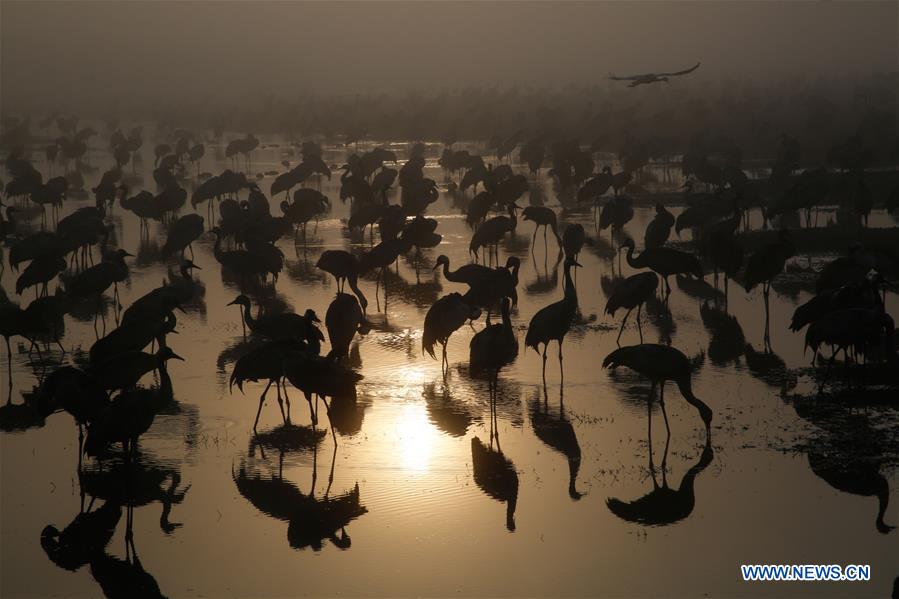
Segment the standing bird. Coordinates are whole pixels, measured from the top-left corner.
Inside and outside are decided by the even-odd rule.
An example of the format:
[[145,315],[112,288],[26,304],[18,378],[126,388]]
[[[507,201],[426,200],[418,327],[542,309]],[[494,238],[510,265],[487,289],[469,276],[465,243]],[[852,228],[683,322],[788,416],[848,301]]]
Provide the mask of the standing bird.
[[20,276],[16,279],[16,292],[19,296],[30,287],[40,285],[42,286],[41,295],[46,293],[47,284],[66,268],[66,260],[58,253],[54,253],[38,256],[26,267]]
[[617,349],[607,355],[602,364],[603,368],[614,368],[618,366],[626,366],[650,380],[652,384],[648,400],[649,428],[651,435],[651,408],[656,385],[660,386],[659,402],[665,419],[666,429],[670,436],[670,431],[664,401],[664,385],[667,380],[675,382],[685,400],[697,409],[706,427],[706,433],[709,434],[713,411],[693,394],[691,383],[692,366],[690,361],[681,351],[668,346],[656,344],[641,344]]
[[670,232],[675,223],[675,218],[661,203],[657,203],[656,208],[656,215],[647,226],[645,231],[644,240],[645,248],[652,248],[664,246],[670,236]]
[[449,337],[467,321],[479,318],[481,313],[479,308],[467,304],[459,293],[451,293],[439,299],[429,308],[424,320],[422,339],[422,353],[426,352],[435,360],[434,345],[438,342],[442,347],[442,355],[441,366],[443,370],[448,367],[447,351],[446,347]]
[[326,250],[321,255],[315,266],[334,276],[338,286],[338,293],[343,293],[344,284],[348,283],[351,289],[357,297],[364,311],[367,307],[368,303],[363,293],[358,287],[358,278],[362,270],[359,260],[355,256],[344,250]]
[[536,240],[537,232],[541,226],[544,227],[544,242],[546,245],[547,229],[551,229],[561,249],[562,241],[558,233],[557,216],[553,210],[544,206],[526,206],[523,211],[522,216],[525,221],[529,220],[535,223],[535,227],[532,239],[532,251]]
[[634,308],[638,308],[637,319],[638,329],[640,333],[640,341],[643,342],[642,329],[640,323],[640,317],[643,304],[654,296],[658,285],[658,276],[653,272],[643,272],[631,276],[624,280],[619,282],[610,295],[605,307],[605,312],[613,317],[618,308],[626,308],[627,312],[622,322],[616,342],[620,347],[620,338],[627,319]]
[[492,324],[475,334],[470,343],[470,351],[469,370],[474,377],[485,371],[490,375],[491,390],[495,398],[498,375],[501,368],[515,360],[518,354],[518,342],[514,331],[512,327],[510,315],[511,300],[507,297],[502,299],[501,306],[502,320],[501,324]]
[[472,237],[469,247],[469,251],[477,260],[480,247],[492,247],[495,251],[499,243],[507,233],[515,230],[517,225],[517,220],[516,211],[519,207],[513,202],[508,205],[509,216],[496,216],[482,223],[475,232]]
[[627,239],[618,249],[627,248],[626,260],[630,267],[635,269],[648,268],[664,278],[666,290],[666,295],[670,295],[670,287],[667,276],[679,274],[691,274],[700,279],[704,277],[700,261],[691,254],[670,248],[664,247],[649,248],[643,251],[639,257],[634,258],[633,253],[636,243],[631,239]]
[[733,218],[716,223],[709,234],[708,249],[708,254],[712,262],[714,270],[714,281],[717,288],[719,270],[723,272],[725,277],[725,303],[727,298],[729,279],[733,278],[742,266],[743,258],[743,250],[736,238],[736,232],[742,219],[742,214],[738,213]]
[[543,380],[545,385],[546,352],[550,341],[555,340],[559,343],[559,351],[560,373],[564,382],[564,371],[562,367],[562,345],[564,338],[571,326],[577,311],[578,305],[577,293],[571,275],[571,267],[581,267],[574,259],[569,257],[565,262],[564,295],[563,299],[547,306],[538,311],[531,319],[525,339],[526,346],[531,347],[539,354],[539,345],[543,342]]
[[198,239],[202,234],[204,230],[204,218],[197,214],[189,214],[181,217],[171,225],[168,231],[166,241],[161,250],[161,256],[165,261],[174,254],[180,252],[183,259],[185,249],[190,249],[191,259],[194,257],[192,246],[192,242]]
[[321,322],[313,310],[307,309],[303,315],[288,312],[277,314],[263,314],[261,307],[256,318],[251,315],[251,299],[242,293],[227,305],[238,305],[242,307],[242,316],[243,320],[252,332],[271,340],[288,339],[292,338],[302,340],[308,343],[310,348],[317,354],[321,342],[325,339],[316,324]]
[[112,391],[120,389],[129,389],[135,386],[145,374],[154,370],[165,371],[167,361],[171,359],[185,360],[167,347],[162,347],[154,355],[140,351],[123,352],[97,365],[92,365],[88,372],[96,378],[105,390]]
[[795,254],[795,248],[788,230],[782,228],[779,240],[762,248],[750,257],[745,270],[744,287],[747,293],[761,283],[763,287],[763,293],[765,312],[765,327],[764,338],[767,344],[770,338],[769,331],[769,298],[771,282],[783,270],[787,260]]
[[281,381],[284,375],[282,362],[291,351],[299,351],[303,352],[307,350],[306,344],[296,339],[283,339],[276,341],[270,341],[251,350],[239,358],[235,362],[229,382],[229,393],[235,384],[243,393],[243,383],[247,381],[258,381],[267,380],[268,382],[261,395],[253,428],[255,434],[267,392],[273,383],[276,385],[277,399],[283,420],[286,424],[287,420],[281,395]]
[[358,331],[359,335],[365,335],[369,332],[370,327],[356,298],[352,295],[339,292],[328,308],[325,317],[325,324],[332,349],[332,354],[337,358],[348,357],[350,344]]

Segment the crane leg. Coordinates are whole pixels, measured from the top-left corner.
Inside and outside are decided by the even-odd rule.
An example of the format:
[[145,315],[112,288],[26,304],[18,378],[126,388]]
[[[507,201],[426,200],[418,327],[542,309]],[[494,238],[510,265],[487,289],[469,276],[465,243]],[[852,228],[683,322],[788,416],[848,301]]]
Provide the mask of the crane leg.
[[[620,338],[623,332],[623,329],[630,314],[633,308],[628,309],[624,317],[620,328],[619,333],[616,339],[616,343],[620,348]],[[642,333],[641,336],[642,339]]]
[[275,382],[277,396],[277,400],[281,414],[282,414],[282,419],[283,423],[287,424],[287,419],[285,413],[283,400],[281,396],[280,387],[280,381],[276,379]]
[[[665,406],[664,399],[664,391],[665,381],[660,382],[660,397],[659,401],[662,411],[666,428],[667,434],[670,440],[670,429]],[[664,468],[665,461],[663,458],[663,470]]]
[[652,473],[654,472],[653,461],[653,455],[651,427],[652,421],[652,405],[656,384],[654,381],[651,385],[647,403],[647,413],[648,427],[647,431],[648,437],[649,467]]
[[257,431],[258,420],[259,420],[262,408],[264,404],[265,396],[273,381],[269,380],[269,381],[262,394],[261,394],[258,408],[256,418],[254,422],[254,426],[253,428],[255,434]]
[[643,342],[642,328],[641,321],[641,317],[642,303],[638,305],[637,322],[640,339],[641,345]]
[[546,378],[545,374],[547,357],[546,354],[548,346],[548,342],[545,342],[544,349],[542,355],[542,375],[544,386],[546,382]]
[[282,377],[281,383],[286,404],[286,411],[287,415],[286,422],[290,424],[290,402],[289,397],[287,393],[287,386]]
[[563,357],[562,346],[563,340],[559,339],[558,343],[559,345],[558,349],[558,353],[560,369],[560,384],[564,386],[564,378]]

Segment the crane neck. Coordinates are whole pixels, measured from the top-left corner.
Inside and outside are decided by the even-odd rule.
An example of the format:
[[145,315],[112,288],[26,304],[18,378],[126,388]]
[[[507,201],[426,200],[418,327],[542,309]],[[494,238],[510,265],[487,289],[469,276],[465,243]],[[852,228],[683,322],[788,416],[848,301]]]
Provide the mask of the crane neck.
[[564,298],[568,303],[572,303],[576,306],[578,301],[577,298],[577,294],[571,274],[571,269],[573,268],[573,264],[568,263],[565,267],[565,279]]
[[630,243],[627,247],[626,260],[629,266],[636,269],[640,268],[639,261],[634,258],[633,254],[634,250],[634,245]]

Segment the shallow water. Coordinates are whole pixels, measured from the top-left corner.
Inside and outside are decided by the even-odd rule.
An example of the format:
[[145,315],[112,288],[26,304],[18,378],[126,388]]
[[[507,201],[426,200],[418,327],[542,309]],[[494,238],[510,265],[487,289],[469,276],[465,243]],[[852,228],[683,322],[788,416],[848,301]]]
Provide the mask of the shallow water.
[[[693,378],[694,391],[715,410],[709,450],[699,415],[668,385],[669,442],[657,402],[652,412],[653,448],[648,445],[646,398],[650,385],[625,369],[610,373],[600,368],[603,357],[614,348],[620,318],[602,314],[613,277],[634,274],[624,261],[619,268],[607,230],[580,255],[576,279],[581,319],[564,344],[564,387],[554,346],[550,349],[544,388],[540,356],[522,346],[527,324],[536,310],[560,298],[563,274],[555,240],[532,239],[532,223],[520,221],[515,237],[501,245],[499,261],[514,253],[522,259],[518,304],[512,316],[522,350],[498,380],[497,425],[506,481],[518,477],[513,511],[508,500],[511,484],[490,488],[473,468],[473,438],[489,444],[491,424],[488,382],[468,376],[468,342],[482,323],[458,330],[448,346],[449,372],[421,352],[421,328],[428,306],[444,293],[466,290],[430,270],[438,254],[447,254],[454,269],[468,260],[469,229],[446,191],[427,213],[440,220],[441,246],[425,252],[418,285],[413,261],[403,258],[377,303],[373,276],[362,282],[374,330],[354,344],[349,361],[362,375],[355,404],[335,406],[336,447],[329,433],[310,444],[309,412],[298,391],[291,390],[293,428],[285,430],[271,391],[255,440],[251,428],[262,385],[247,384],[243,394],[227,385],[233,361],[246,346],[237,306],[226,306],[240,291],[214,260],[210,235],[193,245],[205,296],[187,308],[168,344],[187,361],[169,363],[177,403],[158,416],[142,442],[132,490],[134,544],[142,568],[168,596],[425,595],[799,596],[885,596],[899,573],[897,531],[881,534],[874,525],[879,501],[863,482],[885,481],[894,493],[897,486],[897,411],[895,401],[853,409],[815,394],[801,335],[787,331],[793,307],[809,298],[808,285],[776,283],[771,306],[772,353],[763,351],[764,314],[760,289],[747,295],[736,282],[729,287],[729,310],[737,322],[723,332],[704,325],[699,306],[713,291],[671,281],[670,316],[660,301],[648,306],[641,329],[647,342],[671,343],[700,364]],[[13,345],[12,403],[3,407],[0,592],[4,596],[96,596],[109,580],[100,564],[71,571],[54,565],[40,545],[41,530],[50,523],[62,530],[80,512],[76,426],[65,412],[34,422],[21,404],[44,371],[19,339]],[[324,248],[366,249],[369,236],[349,236],[343,223],[350,209],[339,201],[339,175],[321,185],[334,207],[304,244],[280,240],[287,262],[276,286],[253,296],[298,312],[311,307],[322,317],[337,288],[332,278],[313,267]],[[124,307],[170,275],[157,256],[165,228],[151,222],[149,241],[140,239],[137,217],[115,206],[116,242],[133,254],[131,279],[120,291]],[[871,564],[869,583],[743,583],[739,566],[745,563]],[[66,317],[65,354],[49,349],[51,362],[83,362],[95,336],[90,313],[78,320]],[[114,464],[88,464],[83,486],[95,509],[123,492]],[[561,206],[544,173],[538,191],[518,201],[554,206],[563,225],[578,221],[597,238],[588,207]],[[649,461],[653,459],[657,483],[671,488],[643,517],[657,520],[648,527],[616,515],[614,498],[628,503],[654,490]],[[280,170],[288,146],[267,139],[253,157],[252,172]],[[303,515],[324,509],[347,510],[344,529],[317,531]],[[631,234],[639,245],[653,211],[647,202],[614,241]],[[104,553],[121,561],[126,557],[124,513]],[[201,170],[217,173],[228,166],[221,147],[208,146]],[[88,189],[109,165],[108,154],[94,148]],[[143,148],[142,187],[152,188],[152,143]],[[342,164],[351,149],[328,147],[325,161]],[[621,344],[640,342],[632,314]],[[884,519],[890,526],[899,523],[899,502],[892,501]],[[15,273],[7,267],[1,279],[5,290],[14,289]],[[63,213],[94,201],[69,199]],[[428,175],[442,182],[444,173],[431,161]],[[887,216],[874,214],[871,223],[890,224]],[[896,296],[890,294],[887,305],[896,317]],[[273,176],[259,182],[266,194]],[[115,326],[111,306],[106,327]],[[659,188],[677,189],[676,179]]]

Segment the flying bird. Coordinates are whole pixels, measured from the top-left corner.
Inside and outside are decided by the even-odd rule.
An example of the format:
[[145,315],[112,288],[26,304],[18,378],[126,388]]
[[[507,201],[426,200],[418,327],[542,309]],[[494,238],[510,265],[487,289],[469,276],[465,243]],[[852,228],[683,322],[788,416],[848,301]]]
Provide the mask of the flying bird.
[[661,82],[668,82],[670,77],[682,76],[691,73],[700,67],[701,63],[697,62],[694,66],[688,69],[676,72],[664,73],[651,73],[629,76],[617,76],[610,74],[607,79],[618,81],[630,81],[629,87],[635,87],[640,85]]

